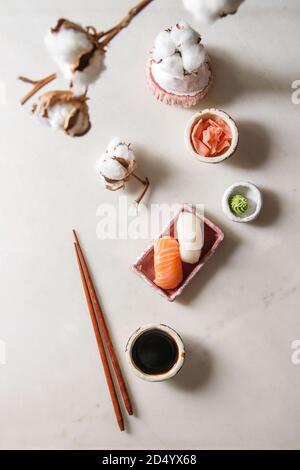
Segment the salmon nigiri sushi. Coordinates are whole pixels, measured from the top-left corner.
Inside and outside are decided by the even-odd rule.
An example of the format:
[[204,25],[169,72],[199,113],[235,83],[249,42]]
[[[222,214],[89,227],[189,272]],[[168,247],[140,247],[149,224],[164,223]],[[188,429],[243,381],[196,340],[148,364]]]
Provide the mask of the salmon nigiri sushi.
[[177,240],[169,236],[165,236],[156,240],[154,244],[154,266],[155,276],[154,283],[159,287],[163,289],[174,289],[182,282],[183,278],[182,264],[180,254],[179,244]]

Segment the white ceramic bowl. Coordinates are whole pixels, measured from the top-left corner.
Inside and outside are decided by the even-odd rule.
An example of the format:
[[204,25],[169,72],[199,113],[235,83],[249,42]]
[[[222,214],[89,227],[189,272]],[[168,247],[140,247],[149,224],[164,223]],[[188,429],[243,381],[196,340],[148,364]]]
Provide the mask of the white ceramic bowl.
[[[137,329],[132,335],[128,341],[126,348],[126,355],[127,361],[135,374],[140,378],[147,381],[152,382],[159,382],[167,380],[175,376],[179,372],[183,365],[185,358],[185,350],[183,342],[179,335],[171,328],[165,325],[161,324],[148,324]],[[145,373],[138,368],[134,362],[132,356],[132,349],[137,338],[147,331],[152,329],[157,329],[162,331],[166,333],[174,340],[177,345],[178,349],[178,357],[176,362],[172,368],[165,373],[161,374],[150,375]]]
[[[213,108],[209,108],[211,109],[206,109],[194,115],[189,121],[186,127],[185,132],[185,140],[186,146],[188,150],[192,155],[196,157],[198,161],[209,163],[218,163],[229,158],[236,150],[238,144],[239,136],[238,130],[236,125],[234,121],[228,114],[223,111]],[[199,154],[195,151],[191,141],[191,133],[193,128],[195,124],[200,118],[204,118],[210,116],[216,116],[224,120],[230,128],[232,135],[232,140],[231,145],[227,151],[220,155],[215,157],[208,157]]]
[[[262,196],[260,191],[254,184],[247,182],[238,182],[230,186],[225,192],[222,199],[222,207],[223,211],[232,221],[245,223],[252,221],[257,218],[261,210],[262,206]],[[235,215],[231,210],[229,205],[229,201],[230,197],[237,194],[246,197],[248,200],[248,208],[244,214],[239,215]]]

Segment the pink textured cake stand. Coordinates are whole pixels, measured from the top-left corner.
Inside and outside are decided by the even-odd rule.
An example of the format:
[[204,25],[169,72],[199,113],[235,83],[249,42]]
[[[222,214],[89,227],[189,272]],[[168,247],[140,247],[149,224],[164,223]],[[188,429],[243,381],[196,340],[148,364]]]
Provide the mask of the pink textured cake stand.
[[[184,289],[191,281],[194,277],[203,267],[210,257],[213,255],[224,238],[224,235],[221,229],[208,219],[206,217],[196,214],[203,223],[204,235],[204,244],[202,249],[201,256],[198,263],[192,265],[187,263],[183,263],[183,281],[176,289],[164,290],[157,286],[154,282],[155,275],[154,270],[154,245],[152,244],[147,247],[131,268],[136,273],[149,284],[159,293],[170,301],[174,301],[176,297],[180,295]],[[191,206],[183,205],[182,208],[169,223],[165,230],[157,238],[167,235],[174,236],[174,232],[177,220],[181,212],[184,211],[192,212]]]
[[163,89],[156,81],[153,76],[151,68],[152,62],[151,56],[147,63],[147,80],[148,86],[151,92],[157,100],[169,105],[172,105],[185,108],[190,108],[196,105],[200,100],[204,98],[208,91],[212,83],[213,79],[212,71],[210,66],[210,78],[208,83],[205,88],[195,95],[178,95],[169,92]]

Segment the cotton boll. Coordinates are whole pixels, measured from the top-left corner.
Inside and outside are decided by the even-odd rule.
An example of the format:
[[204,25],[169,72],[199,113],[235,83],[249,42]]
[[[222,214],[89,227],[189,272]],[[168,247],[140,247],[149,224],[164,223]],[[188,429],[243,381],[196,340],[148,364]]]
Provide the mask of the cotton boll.
[[122,140],[117,136],[112,139],[111,140],[107,146],[106,150],[106,154],[110,155],[108,156],[113,156],[115,150],[118,146]]
[[112,138],[108,145],[107,144],[106,152],[109,156],[113,156],[114,152],[114,151],[117,147],[120,144],[121,140],[117,135],[116,137]]
[[159,33],[157,37],[155,42],[155,46],[153,54],[153,58],[155,61],[159,61],[175,53],[176,48],[169,31],[161,31],[163,32]]
[[245,0],[206,0],[206,3],[208,3],[212,12],[218,12],[219,16],[225,16],[229,14],[233,14],[237,11],[240,6],[244,1]]
[[108,155],[111,157],[122,157],[128,160],[133,160],[135,159],[135,155],[133,151],[131,150],[129,145],[125,143],[122,143],[121,139],[118,137],[114,137],[107,146],[106,153]]
[[135,156],[133,152],[129,147],[127,144],[121,144],[119,145],[118,145],[114,152],[114,156],[124,158],[130,161],[135,159]]
[[203,23],[208,23],[213,22],[216,18],[217,20],[217,14],[213,15],[212,14],[209,8],[208,1],[204,0],[183,0],[183,4],[187,11],[197,18],[196,19]]
[[216,20],[229,14],[235,13],[244,0],[183,0],[183,3],[186,9],[193,15],[201,22],[206,23],[210,23]]
[[88,108],[85,96],[75,96],[71,91],[52,91],[44,94],[39,98],[38,103],[34,105],[32,111],[42,122],[46,123],[53,128],[57,130],[63,130],[68,135],[74,137],[78,137],[87,133],[91,127]]
[[51,29],[47,34],[45,40],[46,45],[53,58],[59,67],[65,63],[72,64],[76,64],[78,57],[84,53],[92,50],[93,46],[86,33],[71,29],[62,28],[58,31],[54,33]]
[[98,168],[101,174],[107,178],[118,181],[123,179],[126,175],[127,171],[119,162],[110,157],[105,153],[102,157],[99,162]]
[[182,50],[182,58],[183,66],[186,71],[190,73],[198,70],[203,63],[204,63],[206,55],[205,52],[204,48],[202,44],[198,44],[198,45],[185,46]]
[[181,48],[184,44],[195,44],[199,43],[201,38],[199,34],[194,30],[186,23],[185,22],[181,22],[173,26],[170,33],[172,40],[177,48]]
[[174,53],[157,62],[152,55],[150,82],[152,76],[154,83],[158,84],[163,91],[180,96],[196,96],[202,92],[206,93],[211,81],[211,70],[208,57],[206,55],[202,44],[200,35],[185,22],[180,22],[165,31],[173,41],[175,49]]
[[114,138],[109,144],[106,150],[105,154],[103,154],[98,164],[98,169],[107,189],[114,191],[123,188],[126,182],[136,167],[136,163],[135,156],[129,145],[123,142],[118,138]]
[[181,79],[184,77],[184,73],[182,60],[181,56],[177,53],[167,58],[162,62],[161,67],[163,71],[173,76],[174,77]]
[[127,145],[121,142],[116,146],[116,147],[113,153],[113,156],[126,158],[127,160],[129,153],[129,149]]
[[201,39],[201,36],[194,30],[190,28],[188,29],[183,29],[179,35],[179,40],[177,44],[176,44],[179,49],[185,45],[192,45],[200,43]]
[[184,21],[180,21],[171,27],[170,36],[175,45],[176,45],[181,42],[182,32],[185,30],[190,28],[188,24]]
[[77,94],[82,93],[88,86],[96,81],[100,77],[101,73],[104,69],[104,61],[105,51],[99,44],[96,38],[86,30],[79,25],[64,19],[62,19],[57,22],[56,26],[49,31],[45,39],[46,44],[64,78],[72,83]]

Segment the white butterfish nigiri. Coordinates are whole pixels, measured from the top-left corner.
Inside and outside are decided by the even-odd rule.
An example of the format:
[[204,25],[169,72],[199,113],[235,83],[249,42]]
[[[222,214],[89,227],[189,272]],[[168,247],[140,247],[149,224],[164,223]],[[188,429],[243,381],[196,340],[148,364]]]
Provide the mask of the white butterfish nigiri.
[[193,213],[184,211],[179,215],[177,223],[177,235],[179,244],[181,260],[186,263],[193,264],[197,263],[199,260],[201,255],[201,251],[204,243],[204,239],[201,227],[201,222],[199,218]]

